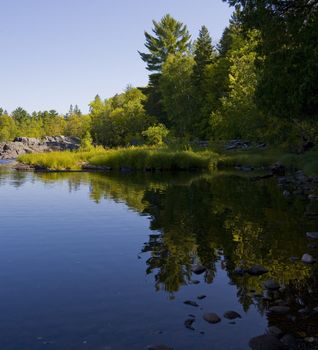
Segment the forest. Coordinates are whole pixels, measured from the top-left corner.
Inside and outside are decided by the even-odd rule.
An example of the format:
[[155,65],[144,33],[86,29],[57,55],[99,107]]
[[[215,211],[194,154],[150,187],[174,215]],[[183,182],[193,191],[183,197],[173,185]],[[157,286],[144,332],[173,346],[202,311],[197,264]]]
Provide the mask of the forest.
[[145,51],[139,53],[149,73],[149,84],[145,87],[127,87],[125,91],[105,100],[97,95],[89,105],[89,114],[82,114],[77,106],[71,106],[67,115],[60,115],[54,110],[29,113],[21,107],[10,113],[0,108],[0,141],[11,140],[18,136],[36,137],[40,138],[46,135],[63,135],[74,136],[91,141],[95,144],[110,147],[148,144],[153,145],[194,142],[199,140],[212,141],[240,139],[267,143],[286,147],[291,150],[297,150],[305,144],[314,145],[317,139],[318,90],[317,86],[318,76],[318,1],[306,0],[240,0],[227,0],[234,10],[232,17],[219,42],[214,41],[205,25],[202,26],[196,38],[191,38],[187,25],[167,14],[158,21],[153,21],[152,33],[145,32]]

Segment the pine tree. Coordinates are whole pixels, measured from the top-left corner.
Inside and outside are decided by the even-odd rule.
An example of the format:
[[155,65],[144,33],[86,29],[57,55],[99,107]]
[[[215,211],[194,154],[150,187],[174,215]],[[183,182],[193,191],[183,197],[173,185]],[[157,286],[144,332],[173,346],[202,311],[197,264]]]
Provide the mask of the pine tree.
[[210,109],[210,104],[207,97],[208,92],[206,88],[205,79],[207,67],[212,64],[217,55],[212,43],[212,39],[206,26],[202,26],[200,30],[198,38],[195,43],[194,56],[194,64],[192,76],[192,82],[194,102],[194,106],[193,106],[195,122],[194,123],[194,135],[201,138],[205,138],[208,136]]
[[143,90],[147,97],[145,104],[145,108],[148,114],[157,117],[158,121],[163,123],[169,126],[169,122],[162,103],[162,98],[159,86],[162,69],[163,65],[170,54],[185,54],[189,52],[191,43],[190,41],[191,37],[186,25],[178,21],[168,14],[167,14],[159,22],[153,21],[154,28],[152,30],[154,36],[145,31],[146,44],[145,45],[148,51],[147,53],[139,53],[142,59],[146,64],[148,69],[151,73],[149,76],[149,86]]
[[154,36],[145,31],[146,42],[144,46],[148,49],[149,53],[139,53],[142,59],[147,65],[147,69],[152,72],[160,73],[163,65],[169,55],[170,54],[183,53],[188,51],[190,47],[190,35],[186,25],[176,20],[168,14],[162,18],[160,22],[153,21],[154,28],[152,29]]
[[202,26],[200,30],[198,38],[195,43],[195,47],[194,54],[195,65],[193,71],[193,82],[196,86],[200,86],[203,78],[205,69],[207,65],[212,63],[216,55],[214,48],[212,44],[212,39],[206,26]]

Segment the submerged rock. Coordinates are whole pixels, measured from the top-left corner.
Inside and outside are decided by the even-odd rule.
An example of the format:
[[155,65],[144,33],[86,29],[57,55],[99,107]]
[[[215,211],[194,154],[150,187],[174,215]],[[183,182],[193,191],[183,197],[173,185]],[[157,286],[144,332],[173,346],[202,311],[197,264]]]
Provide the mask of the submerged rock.
[[194,330],[194,327],[192,326],[195,321],[195,320],[194,318],[190,318],[186,320],[185,320],[184,324],[186,328],[191,329],[189,330]]
[[269,335],[271,335],[276,337],[279,338],[283,335],[283,331],[279,328],[275,326],[270,326],[269,328],[268,326],[267,333]]
[[307,232],[306,235],[308,238],[314,239],[318,239],[318,232]]
[[316,262],[316,261],[313,256],[310,256],[312,255],[306,253],[306,254],[303,255],[301,261],[306,264],[312,264]]
[[188,300],[187,300],[183,302],[185,303],[184,304],[196,307],[200,306],[194,301]]
[[276,337],[272,335],[268,335],[264,334],[266,335],[262,335],[252,338],[249,342],[249,347],[253,350],[281,350],[286,349],[283,343]]
[[258,276],[268,273],[268,270],[264,267],[260,265],[256,265],[254,266],[253,266],[246,271],[251,275],[256,276]]
[[271,279],[264,282],[264,288],[268,290],[278,290],[280,287],[280,285],[275,281]]
[[192,272],[198,275],[203,274],[206,270],[207,269],[203,266],[201,265],[197,265],[192,268]]
[[213,313],[206,313],[203,315],[203,319],[209,323],[214,324],[221,322],[221,319],[217,314]]
[[241,318],[241,315],[235,311],[227,311],[226,313],[225,311],[224,317],[227,319],[233,320],[234,319]]
[[206,298],[206,295],[201,295],[197,296],[197,299],[201,300]]

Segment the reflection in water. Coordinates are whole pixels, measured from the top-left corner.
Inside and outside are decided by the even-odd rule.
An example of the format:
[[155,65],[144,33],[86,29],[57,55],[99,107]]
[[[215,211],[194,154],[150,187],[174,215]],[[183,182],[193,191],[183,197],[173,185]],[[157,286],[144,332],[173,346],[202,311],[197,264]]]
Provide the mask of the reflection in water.
[[[268,180],[255,182],[246,177],[240,177],[234,174],[178,174],[171,176],[160,174],[127,174],[123,175],[79,174],[41,174],[12,173],[0,176],[0,187],[8,183],[19,188],[26,181],[40,181],[48,185],[58,182],[67,182],[69,191],[78,191],[82,185],[89,185],[91,200],[98,203],[105,199],[111,199],[117,202],[123,202],[131,209],[150,218],[150,228],[152,232],[140,251],[146,255],[146,274],[154,276],[155,290],[167,292],[170,298],[174,298],[179,290],[184,286],[191,285],[196,277],[192,272],[193,265],[200,264],[207,268],[203,280],[208,284],[213,284],[218,266],[226,272],[231,284],[237,287],[237,300],[247,312],[253,304],[263,316],[268,318],[268,324],[278,326],[285,332],[291,332],[298,336],[318,336],[318,317],[312,310],[318,306],[318,294],[317,265],[310,266],[294,260],[290,257],[300,257],[306,252],[316,255],[317,251],[314,245],[305,238],[305,232],[318,230],[314,215],[310,221],[303,214],[308,208],[308,203],[301,199],[288,200],[284,197],[274,181]],[[245,269],[255,265],[261,265],[268,269],[268,273],[258,277],[246,275],[241,276],[235,273],[236,266]],[[269,279],[277,280],[281,287],[279,291],[264,293],[263,282]],[[267,314],[268,309],[274,305],[291,307],[287,315]]]

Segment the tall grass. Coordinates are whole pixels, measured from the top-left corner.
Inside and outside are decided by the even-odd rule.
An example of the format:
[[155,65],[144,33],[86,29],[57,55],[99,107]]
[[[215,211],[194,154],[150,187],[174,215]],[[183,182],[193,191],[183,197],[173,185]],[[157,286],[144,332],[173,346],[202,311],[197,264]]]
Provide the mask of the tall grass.
[[177,151],[173,151],[166,148],[155,149],[155,148],[133,147],[129,148],[107,149],[97,149],[87,152],[68,152],[54,152],[38,154],[29,154],[20,156],[17,161],[36,167],[52,170],[80,170],[83,164],[88,164],[99,167],[107,167],[116,170],[122,170],[126,169],[137,170],[159,170],[166,171],[204,169],[208,169],[216,166],[217,160],[217,154],[209,152]]

